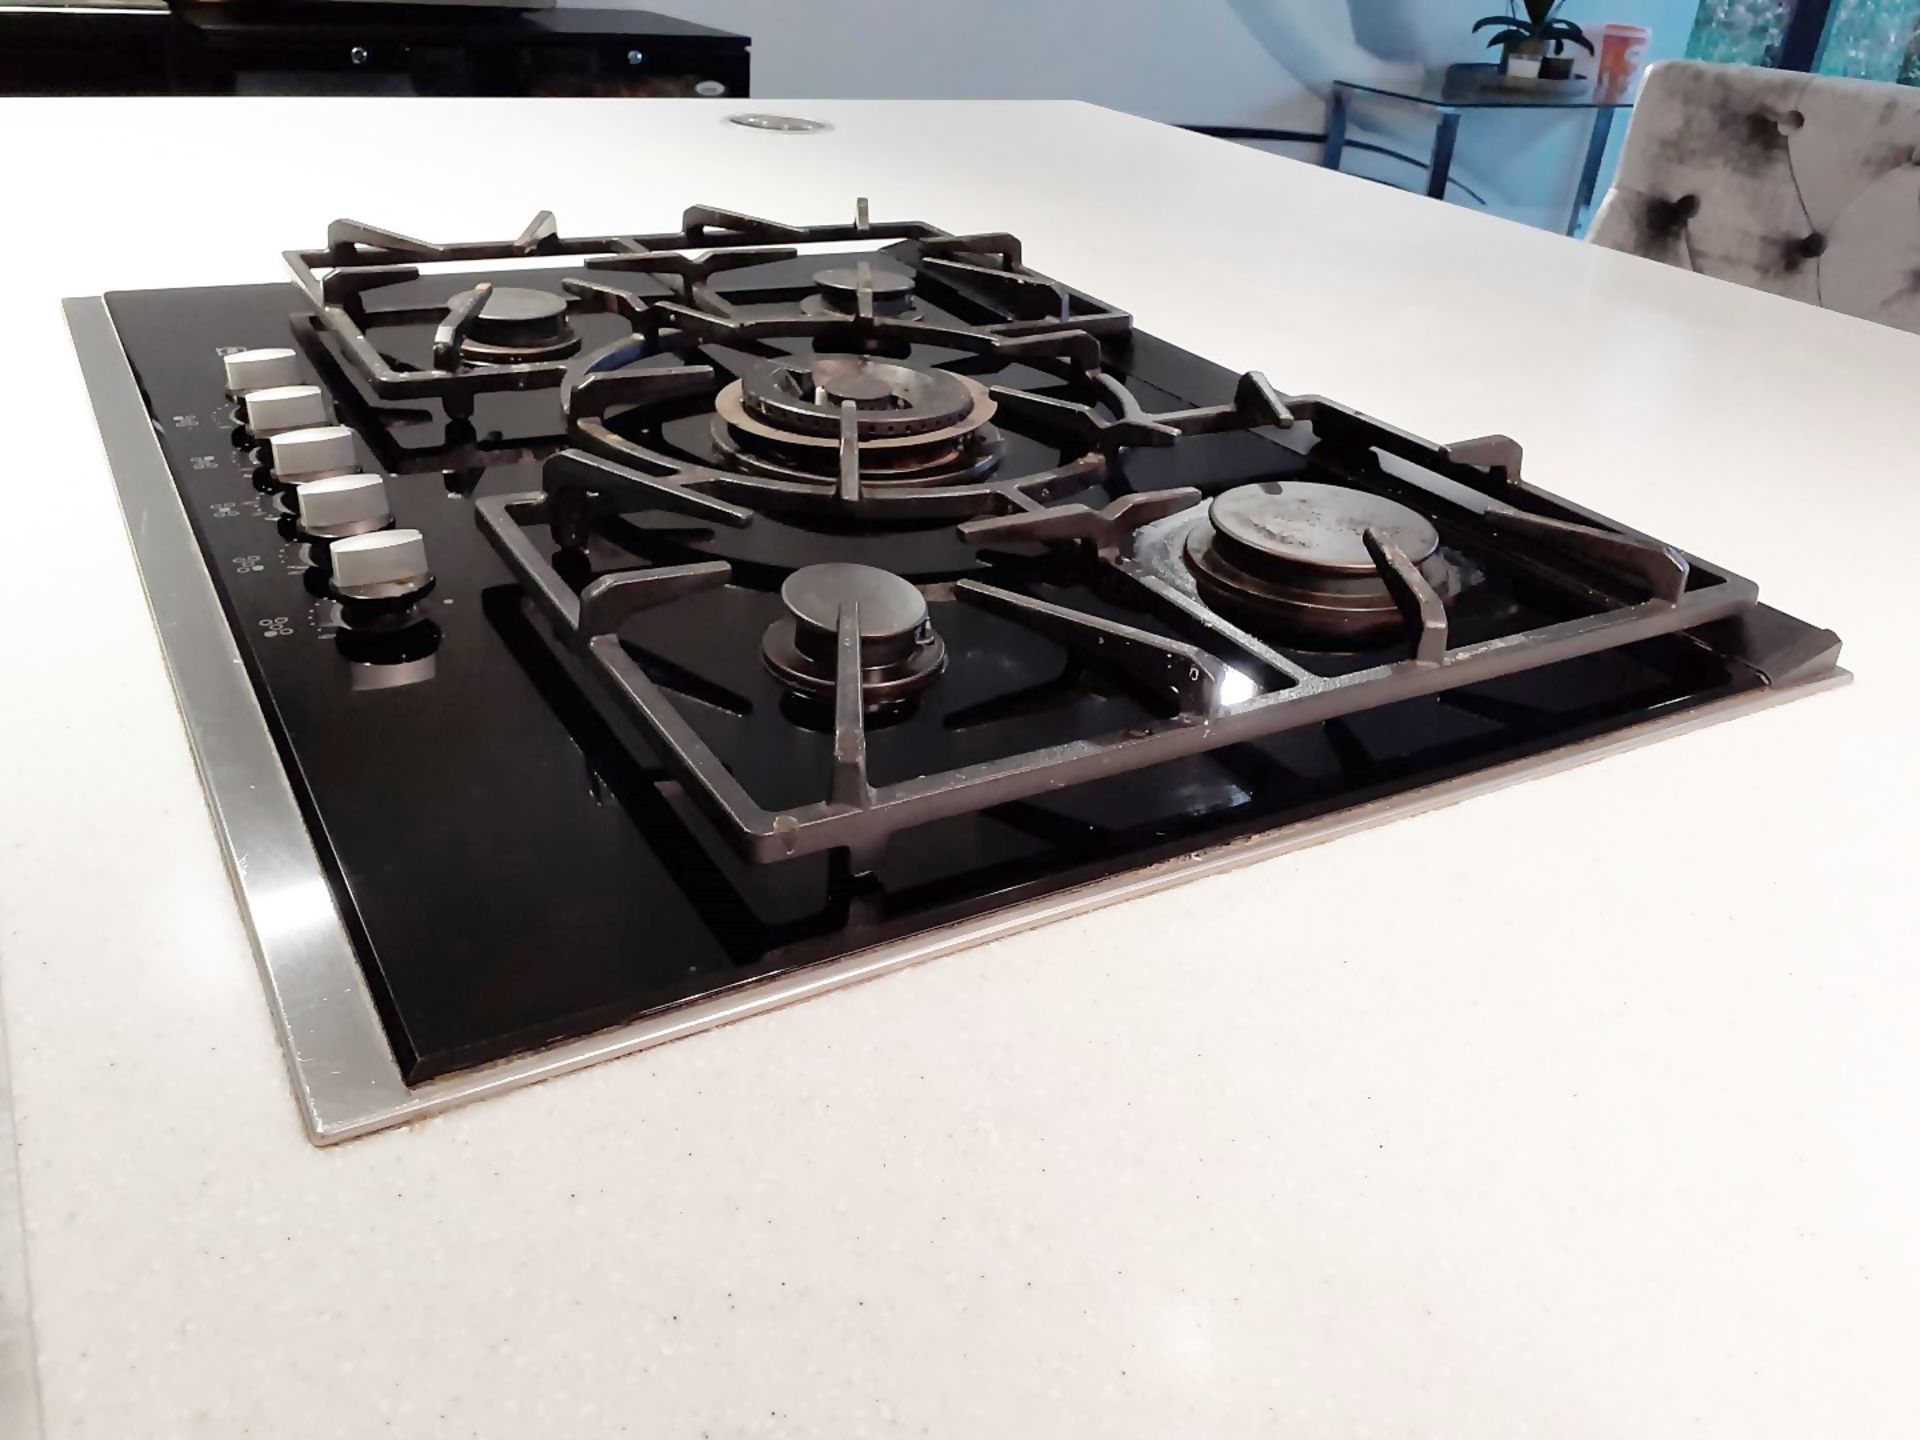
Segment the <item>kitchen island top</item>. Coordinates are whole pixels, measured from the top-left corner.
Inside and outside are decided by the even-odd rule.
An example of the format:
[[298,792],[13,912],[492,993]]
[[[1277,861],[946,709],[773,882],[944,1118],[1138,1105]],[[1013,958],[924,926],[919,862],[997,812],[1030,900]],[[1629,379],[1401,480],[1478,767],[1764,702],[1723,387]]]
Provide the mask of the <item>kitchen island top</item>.
[[[1920,527],[1909,414],[1920,339],[1110,112],[1068,103],[766,102],[834,125],[805,136],[727,125],[737,101],[0,101],[12,145],[0,165],[16,219],[0,242],[12,506],[0,534],[0,594],[10,621],[0,800],[0,965],[36,1367],[46,1435],[770,1435],[1086,1433],[1895,1435],[1920,1405],[1905,1338],[1920,1276],[1909,1220],[1920,1197],[1906,871],[1916,794],[1901,547]],[[1119,304],[1172,343],[1440,437],[1513,433],[1537,482],[1755,576],[1766,600],[1842,634],[1857,684],[1004,941],[326,1152],[305,1142],[59,313],[64,294],[280,279],[279,256],[345,215],[437,240],[510,233],[545,206],[573,233],[671,229],[690,202],[804,221],[849,213],[860,195],[880,214],[1020,235],[1033,265]]]

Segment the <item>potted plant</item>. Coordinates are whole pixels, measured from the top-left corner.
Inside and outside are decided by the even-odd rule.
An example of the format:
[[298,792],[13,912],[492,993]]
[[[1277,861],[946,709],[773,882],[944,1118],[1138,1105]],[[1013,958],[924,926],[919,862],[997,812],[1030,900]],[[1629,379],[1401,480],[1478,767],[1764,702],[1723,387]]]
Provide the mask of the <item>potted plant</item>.
[[1487,46],[1504,48],[1502,68],[1511,84],[1530,84],[1537,80],[1564,81],[1572,79],[1574,59],[1565,52],[1569,41],[1593,54],[1596,48],[1578,25],[1557,15],[1564,0],[1508,0],[1508,13],[1481,18],[1472,28],[1474,33],[1494,27]]

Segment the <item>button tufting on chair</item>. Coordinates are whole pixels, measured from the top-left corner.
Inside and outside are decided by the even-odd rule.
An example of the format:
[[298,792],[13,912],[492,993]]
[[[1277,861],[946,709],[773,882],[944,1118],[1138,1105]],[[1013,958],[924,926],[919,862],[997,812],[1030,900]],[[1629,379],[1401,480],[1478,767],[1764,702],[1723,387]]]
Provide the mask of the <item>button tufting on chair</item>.
[[1616,183],[1597,213],[1590,232],[1592,243],[1919,333],[1920,318],[1920,88],[1687,60],[1650,69],[1630,126]]
[[1647,222],[1654,233],[1665,236],[1671,236],[1681,231],[1699,213],[1700,203],[1698,196],[1689,194],[1668,200],[1664,199],[1652,202],[1647,208]]
[[1824,237],[1816,233],[1800,238],[1787,240],[1781,245],[1782,263],[1787,274],[1796,272],[1804,262],[1818,259],[1826,253],[1827,243]]

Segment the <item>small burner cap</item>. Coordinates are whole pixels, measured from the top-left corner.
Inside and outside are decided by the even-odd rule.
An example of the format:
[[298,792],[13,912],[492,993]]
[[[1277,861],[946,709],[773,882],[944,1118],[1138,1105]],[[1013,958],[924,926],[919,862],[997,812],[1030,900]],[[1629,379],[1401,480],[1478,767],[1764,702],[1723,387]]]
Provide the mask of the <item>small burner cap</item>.
[[812,279],[823,305],[802,307],[816,314],[828,311],[850,315],[857,313],[859,293],[863,278],[872,295],[875,315],[900,315],[910,312],[914,302],[915,282],[913,275],[885,266],[869,264],[863,267],[836,267],[817,272]]
[[570,323],[566,296],[526,287],[494,287],[472,317],[460,347],[460,357],[470,364],[488,365],[528,363],[563,358],[576,352],[582,343]]
[[804,701],[832,700],[838,682],[838,634],[844,606],[856,605],[860,637],[860,685],[862,708],[870,714],[895,713],[938,676],[946,664],[946,646],[932,626],[926,600],[914,585],[892,572],[866,565],[833,562],[804,567],[788,576],[780,592],[787,614],[768,627],[761,649],[767,667],[789,692]]
[[520,287],[495,287],[488,295],[472,323],[470,335],[493,344],[505,345],[550,343],[559,335],[567,309],[566,298],[550,292]]
[[861,639],[867,642],[912,636],[928,618],[928,605],[918,589],[900,576],[872,566],[836,562],[812,565],[792,573],[782,585],[781,598],[791,614],[800,623],[819,631],[837,634],[841,609],[849,603],[857,605]]

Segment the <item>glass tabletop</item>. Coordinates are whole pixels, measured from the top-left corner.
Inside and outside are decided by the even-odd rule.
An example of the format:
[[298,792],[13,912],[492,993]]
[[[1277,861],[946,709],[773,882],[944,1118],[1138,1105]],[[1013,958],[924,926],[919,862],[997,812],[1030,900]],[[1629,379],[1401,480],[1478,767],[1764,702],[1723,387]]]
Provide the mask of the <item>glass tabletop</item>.
[[[1335,79],[1335,87],[1357,93],[1372,94],[1435,107],[1455,109],[1484,108],[1630,109],[1633,98],[1601,99],[1596,94],[1590,78],[1562,89],[1562,82],[1540,82],[1533,86],[1504,88],[1497,65],[1460,66],[1402,86],[1385,86]],[[1590,67],[1594,62],[1582,52],[1580,59]]]

